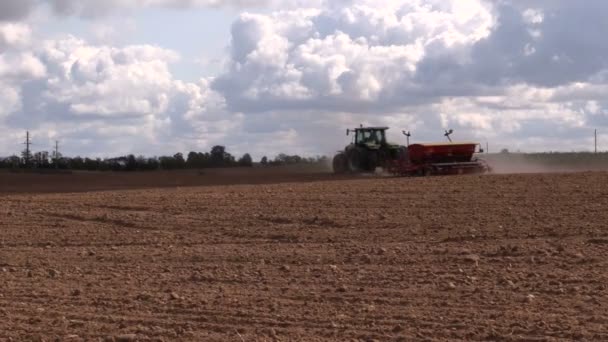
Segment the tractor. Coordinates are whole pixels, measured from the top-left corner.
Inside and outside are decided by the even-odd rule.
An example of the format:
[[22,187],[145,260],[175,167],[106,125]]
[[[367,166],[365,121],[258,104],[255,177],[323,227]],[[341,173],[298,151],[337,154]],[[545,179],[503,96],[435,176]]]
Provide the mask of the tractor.
[[454,130],[445,130],[445,135],[449,141],[444,143],[418,143],[410,145],[409,141],[411,136],[409,132],[402,132],[407,138],[407,147],[389,143],[385,140],[388,127],[362,127],[347,131],[347,135],[354,132],[353,142],[335,156],[333,160],[333,168],[335,174],[354,173],[367,173],[374,172],[378,167],[382,167],[386,172],[399,176],[420,176],[443,175],[472,174],[483,174],[491,171],[490,166],[483,160],[475,155],[484,152],[477,142],[453,142],[450,136]]
[[378,167],[388,168],[390,162],[399,159],[400,155],[405,152],[405,147],[387,142],[386,135],[387,127],[365,127],[362,126],[354,129],[346,129],[347,136],[353,133],[353,142],[335,156],[333,160],[333,169],[336,174],[353,173],[370,173],[375,172]]

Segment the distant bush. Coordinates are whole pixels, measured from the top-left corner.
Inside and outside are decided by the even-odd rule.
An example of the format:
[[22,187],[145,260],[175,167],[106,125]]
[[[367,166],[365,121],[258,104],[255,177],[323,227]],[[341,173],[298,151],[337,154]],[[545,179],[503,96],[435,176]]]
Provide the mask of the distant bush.
[[73,157],[60,156],[56,159],[45,152],[40,152],[29,156],[0,158],[0,168],[9,169],[33,169],[42,170],[47,169],[70,170],[101,171],[145,171],[191,169],[233,167],[249,167],[253,166],[252,156],[246,153],[237,161],[234,156],[227,152],[225,147],[217,145],[208,152],[190,152],[185,159],[182,153],[177,153],[172,156],[149,157],[130,155],[112,158],[84,158],[79,156]]
[[319,156],[311,158],[303,157],[296,155],[289,155],[282,153],[270,161],[266,160],[266,163],[271,166],[287,165],[306,164],[318,164],[327,163],[329,159],[325,156]]

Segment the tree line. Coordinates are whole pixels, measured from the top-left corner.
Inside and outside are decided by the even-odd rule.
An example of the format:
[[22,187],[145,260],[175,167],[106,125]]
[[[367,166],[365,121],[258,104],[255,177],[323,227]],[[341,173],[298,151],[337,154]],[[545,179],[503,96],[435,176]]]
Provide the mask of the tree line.
[[[54,153],[50,154],[46,151],[34,153],[23,151],[20,156],[14,155],[7,158],[0,158],[0,168],[7,169],[25,169],[30,168],[47,169],[102,171],[146,171],[215,168],[248,167],[253,167],[255,163],[249,153],[237,158],[227,151],[224,146],[216,145],[208,152],[190,152],[186,155],[179,153],[169,156],[150,157],[129,155],[112,158],[67,157]],[[306,158],[295,155],[280,154],[272,160],[265,156],[257,163],[262,166],[274,166],[294,164],[327,162],[327,157]]]

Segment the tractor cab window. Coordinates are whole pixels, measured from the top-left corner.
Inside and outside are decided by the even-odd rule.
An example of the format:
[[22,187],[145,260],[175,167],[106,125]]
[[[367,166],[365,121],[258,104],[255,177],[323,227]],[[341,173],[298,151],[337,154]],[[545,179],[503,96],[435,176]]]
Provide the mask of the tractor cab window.
[[385,137],[385,132],[382,130],[378,130],[376,131],[375,132],[376,138],[375,138],[377,143],[379,144],[383,144],[386,142]]
[[365,142],[365,136],[364,131],[358,130],[356,133],[356,144],[360,144]]
[[356,137],[356,144],[383,144],[385,141],[385,132],[382,130],[358,130]]

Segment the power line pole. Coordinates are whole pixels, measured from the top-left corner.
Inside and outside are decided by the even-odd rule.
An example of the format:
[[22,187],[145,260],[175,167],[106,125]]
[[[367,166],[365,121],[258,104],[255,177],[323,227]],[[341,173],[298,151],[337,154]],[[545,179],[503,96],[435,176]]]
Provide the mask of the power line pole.
[[26,140],[24,144],[25,145],[26,145],[25,155],[24,156],[26,167],[29,167],[31,159],[31,148],[32,142],[31,144],[30,134],[28,130],[26,133]]
[[595,129],[594,134],[594,141],[595,149],[595,153],[596,155],[598,151],[597,150],[597,129]]
[[58,169],[59,167],[59,141],[56,141],[55,144],[55,153],[54,157],[55,161],[55,168]]

